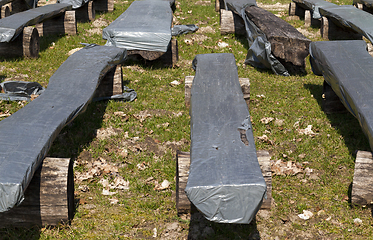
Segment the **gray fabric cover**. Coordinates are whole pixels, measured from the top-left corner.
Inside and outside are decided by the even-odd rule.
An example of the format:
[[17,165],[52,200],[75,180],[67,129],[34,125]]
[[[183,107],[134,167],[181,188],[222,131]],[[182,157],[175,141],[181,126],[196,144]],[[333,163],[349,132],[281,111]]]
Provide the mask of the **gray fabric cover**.
[[343,26],[352,29],[366,37],[369,41],[373,43],[373,15],[369,13],[354,7],[351,5],[345,5],[341,6],[332,7],[324,8],[320,8],[321,15],[326,17],[335,19]]
[[319,9],[322,8],[327,9],[325,8],[333,7],[337,7],[338,5],[322,0],[293,0],[293,2],[294,2],[301,5],[304,9],[308,10],[312,10],[312,16],[314,19],[318,19],[322,17],[322,16]]
[[6,211],[23,201],[24,192],[31,180],[35,171],[40,165],[50,148],[52,143],[63,127],[70,122],[79,114],[84,111],[86,107],[91,100],[99,83],[108,70],[124,60],[126,56],[126,50],[113,47],[90,45],[75,53],[68,58],[57,70],[50,79],[48,86],[44,93],[26,106],[4,120],[0,121],[0,212]]
[[[191,120],[191,162],[188,180],[185,191],[189,199],[203,214],[208,220],[223,223],[250,223],[260,207],[266,192],[266,185],[257,158],[249,112],[240,87],[234,55],[229,53],[221,53],[219,54],[202,54],[195,57],[193,64],[196,71],[191,90],[191,106],[190,110]],[[248,140],[247,146],[242,139]]]
[[249,47],[245,63],[260,68],[266,68],[270,69],[275,73],[280,75],[289,76],[288,72],[282,64],[275,58],[271,52],[271,44],[267,39],[265,34],[248,18],[245,12],[245,7],[256,6],[256,0],[226,0],[225,3],[226,9],[232,11],[240,16],[244,20],[246,32],[246,37],[248,41]]
[[316,74],[322,74],[326,82],[331,86],[333,90],[339,97],[341,101],[345,106],[358,120],[364,133],[368,137],[371,149],[373,150],[373,74],[373,59],[367,51],[366,43],[362,40],[350,40],[346,41],[330,41],[312,42],[310,45],[310,51],[312,68]]
[[60,4],[53,4],[47,5],[11,15],[7,17],[0,19],[0,42],[9,42],[13,40],[22,32],[24,27],[34,25],[64,12],[71,9],[71,4]]
[[13,81],[8,81],[0,83],[0,89],[5,93],[0,93],[0,100],[19,101],[30,101],[31,99],[31,95],[39,95],[45,91],[45,90],[39,83],[35,82]]
[[56,2],[61,3],[68,4],[72,5],[72,9],[76,9],[81,7],[90,1],[91,0],[59,0]]
[[103,39],[107,40],[106,46],[114,46],[127,49],[128,50],[141,50],[166,52],[171,38],[172,10],[168,1],[152,0],[147,0],[145,1],[135,1],[129,6],[127,10],[123,13],[107,27],[103,31]]

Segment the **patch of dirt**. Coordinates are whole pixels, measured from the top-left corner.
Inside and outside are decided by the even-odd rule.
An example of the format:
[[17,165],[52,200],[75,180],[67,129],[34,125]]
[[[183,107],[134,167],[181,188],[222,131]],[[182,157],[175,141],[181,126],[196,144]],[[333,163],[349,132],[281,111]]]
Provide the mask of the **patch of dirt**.
[[298,28],[297,29],[298,31],[308,38],[315,38],[321,36],[320,31],[319,31],[315,33],[313,33],[306,30],[308,29]]

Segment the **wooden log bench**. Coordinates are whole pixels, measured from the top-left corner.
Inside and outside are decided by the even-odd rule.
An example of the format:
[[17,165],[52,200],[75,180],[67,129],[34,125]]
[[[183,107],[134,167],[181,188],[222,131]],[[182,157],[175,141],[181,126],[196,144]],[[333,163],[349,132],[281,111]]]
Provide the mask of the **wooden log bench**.
[[5,212],[22,203],[25,195],[25,191],[28,187],[34,174],[45,157],[54,140],[63,127],[70,122],[85,109],[94,96],[97,88],[105,75],[124,60],[126,56],[126,50],[114,47],[90,45],[70,56],[58,69],[50,79],[48,87],[43,94],[15,113],[0,122],[0,197],[0,212]]
[[[75,13],[70,11],[72,5],[66,4],[52,4],[41,7],[14,14],[0,20],[0,56],[9,57],[18,57],[23,56],[37,59],[39,51],[39,35],[52,34],[76,34],[76,28]],[[36,25],[35,28],[31,26]]]
[[95,10],[96,12],[95,6],[95,2],[92,0],[60,0],[56,1],[59,3],[70,4],[72,5],[72,10],[76,11],[75,12],[76,20],[78,22],[87,22],[95,20]]
[[243,96],[238,78],[234,55],[223,53],[221,54],[209,54],[197,55],[194,61],[194,67],[196,71],[191,91],[191,147],[189,175],[185,190],[189,200],[208,220],[223,223],[250,223],[260,207],[266,192],[266,185],[258,162],[248,108]]
[[128,56],[140,56],[144,59],[150,61],[158,60],[159,59],[169,66],[173,66],[178,59],[178,48],[176,40],[171,41],[172,10],[170,6],[172,4],[168,1],[135,1],[129,6],[127,10],[123,13],[107,27],[103,31],[103,39],[107,40],[106,46],[114,46],[128,49]]
[[353,6],[354,6],[359,9],[367,12],[373,14],[373,1],[371,0],[354,0],[353,2]]
[[96,11],[105,12],[112,12],[114,9],[114,0],[94,0],[95,8]]

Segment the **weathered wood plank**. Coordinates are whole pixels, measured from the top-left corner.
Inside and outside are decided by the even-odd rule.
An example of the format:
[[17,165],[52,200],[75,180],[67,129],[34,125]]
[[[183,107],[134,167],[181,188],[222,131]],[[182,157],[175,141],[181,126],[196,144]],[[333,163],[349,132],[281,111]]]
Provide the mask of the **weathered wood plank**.
[[35,173],[31,181],[29,186],[25,192],[25,200],[18,206],[6,212],[0,213],[0,226],[3,227],[9,226],[16,227],[27,227],[35,225],[39,226],[52,225],[56,225],[60,223],[67,223],[72,219],[74,211],[74,184],[73,165],[69,158],[45,158],[42,165]]
[[372,152],[362,151],[358,151],[356,157],[354,174],[352,186],[351,203],[354,204],[364,206],[373,204],[373,157]]

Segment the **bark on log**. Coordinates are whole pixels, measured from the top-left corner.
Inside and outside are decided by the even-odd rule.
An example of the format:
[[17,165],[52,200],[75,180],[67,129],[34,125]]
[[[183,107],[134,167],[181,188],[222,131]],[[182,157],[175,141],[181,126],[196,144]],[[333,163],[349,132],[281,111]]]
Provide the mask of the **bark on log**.
[[14,40],[10,42],[8,42],[0,43],[0,56],[5,57],[23,57],[36,58],[38,57],[40,48],[39,43],[39,36],[38,31],[36,28],[32,27],[25,27],[22,33]]
[[333,90],[329,84],[324,81],[323,85],[322,104],[322,108],[325,113],[329,114],[338,113],[343,113],[348,111]]
[[298,31],[292,26],[285,21],[277,17],[273,14],[261,8],[254,6],[246,7],[245,11],[248,17],[266,36],[269,42],[271,43],[272,53],[283,65],[289,64],[289,63],[297,67],[305,68],[305,59],[309,53],[308,48],[311,41]]
[[81,22],[85,22],[94,21],[95,19],[95,2],[91,0],[91,1],[88,2],[81,7],[75,10],[76,21]]
[[351,202],[353,204],[360,205],[364,206],[373,204],[373,157],[371,152],[362,151],[358,151],[355,163],[355,167],[353,181],[352,185]]
[[342,27],[337,23],[335,23],[330,19],[326,17],[322,17],[321,22],[321,26],[320,30],[322,38],[328,40],[360,40],[362,39],[362,35],[358,33],[351,29]]
[[[176,206],[178,215],[183,214],[190,213],[194,207],[192,203],[189,200],[184,190],[186,186],[188,180],[190,163],[190,153],[178,151],[176,157],[176,165],[177,163],[176,172]],[[268,151],[262,150],[257,151],[258,160],[262,173],[267,185],[267,199],[263,199],[261,209],[270,209],[273,200],[272,195],[272,180],[270,160],[270,156]]]
[[117,66],[111,69],[105,76],[101,81],[96,91],[94,98],[105,97],[111,96],[124,93],[123,92],[123,78],[122,69],[121,65],[117,65]]
[[60,223],[67,223],[72,219],[74,212],[74,186],[73,165],[69,158],[45,158],[41,167],[35,173],[25,193],[25,200],[18,206],[6,212],[0,213],[0,226],[4,227],[8,226],[17,227],[56,225]]
[[112,12],[114,9],[114,0],[95,0],[95,7],[96,11],[108,12]]
[[[185,87],[185,105],[188,109],[190,107],[191,91],[192,84],[193,82],[194,76],[186,76],[184,81]],[[239,78],[240,83],[242,92],[247,105],[249,108],[250,94],[250,82],[248,78]]]
[[39,31],[39,35],[42,36],[50,35],[55,34],[61,34],[76,35],[77,33],[77,27],[75,11],[67,11],[60,15],[55,17],[44,21],[44,22],[37,24],[36,27]]
[[10,4],[6,4],[6,5],[1,6],[0,18],[2,18],[6,17],[10,15]]
[[230,11],[221,8],[220,13],[220,22],[221,30],[220,30],[222,35],[229,34],[233,34],[244,35],[246,31],[245,32],[245,27],[243,19],[238,15]]

